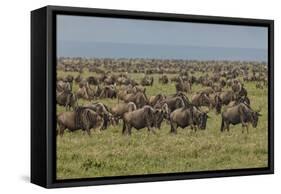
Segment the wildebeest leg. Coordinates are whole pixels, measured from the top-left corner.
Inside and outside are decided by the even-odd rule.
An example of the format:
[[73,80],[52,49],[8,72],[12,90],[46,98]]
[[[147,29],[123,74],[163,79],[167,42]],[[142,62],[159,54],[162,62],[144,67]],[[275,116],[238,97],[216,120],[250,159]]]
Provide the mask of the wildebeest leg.
[[128,134],[131,135],[132,126],[129,124],[128,123],[127,128]]
[[64,133],[64,131],[66,128],[63,124],[59,123],[58,125],[59,125],[58,131],[60,136],[62,137]]
[[246,128],[248,134],[248,127],[247,123],[243,123],[242,121],[242,133],[244,133],[244,129]]
[[195,130],[195,126],[196,126],[192,120],[190,120],[190,128],[192,131]]
[[70,106],[71,109],[72,107],[72,110],[75,110],[75,107],[78,107],[78,101],[76,96],[74,95],[72,95]]
[[86,131],[89,137],[90,136],[91,136],[90,128],[87,128]]
[[115,125],[118,125],[119,124],[119,120],[120,118],[119,117],[115,117],[114,120]]
[[248,133],[247,123],[244,121],[242,114],[240,114],[240,118],[242,125],[242,133],[244,133],[244,129],[246,126],[247,130]]
[[146,127],[148,128],[148,132],[151,132],[152,130],[153,134],[156,134],[156,132],[153,126],[152,128],[150,127]]
[[112,119],[112,125],[116,126],[118,122],[117,123],[117,118],[114,116]]
[[228,122],[226,122],[227,131],[229,132],[229,127],[230,123]]
[[108,117],[109,116],[105,115],[103,117],[103,123],[100,129],[101,130],[99,131],[104,130],[107,128],[108,124]]
[[66,99],[65,108],[66,106],[66,111],[69,110],[70,110],[71,102],[71,96],[72,95],[68,94]]
[[177,127],[177,124],[172,122],[171,123],[171,128],[170,133],[174,133],[175,135],[177,133],[177,129],[176,131]]
[[100,127],[99,131],[101,131],[105,129],[104,124]]
[[225,125],[224,118],[222,116],[221,129],[220,128],[221,132],[223,132],[225,127]]
[[247,131],[247,135],[249,133],[248,124],[245,125],[247,126],[245,126]]
[[125,121],[123,121],[123,126],[122,133],[124,136],[126,129],[126,125]]
[[193,124],[191,125],[190,126],[192,131],[196,132],[197,130],[197,126]]
[[197,126],[195,124],[194,129],[195,133],[197,130]]
[[249,133],[248,126],[248,124],[246,123],[243,125],[242,123],[242,133],[244,133],[244,128],[246,128],[247,134]]
[[151,129],[148,125],[147,130],[148,128],[148,132],[151,132]]

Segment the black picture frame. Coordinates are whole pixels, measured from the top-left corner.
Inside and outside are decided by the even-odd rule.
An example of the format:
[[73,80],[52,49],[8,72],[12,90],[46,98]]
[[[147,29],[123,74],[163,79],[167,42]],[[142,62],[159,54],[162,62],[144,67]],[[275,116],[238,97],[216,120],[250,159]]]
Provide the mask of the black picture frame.
[[[270,174],[274,174],[274,74],[274,20],[269,20],[205,16],[164,13],[159,13],[131,11],[85,8],[51,6],[47,6],[31,12],[31,182],[38,185],[48,188],[80,186],[128,183],[142,182],[163,181],[205,178],[249,175]],[[181,21],[201,23],[242,25],[251,26],[261,26],[268,27],[268,89],[269,93],[268,97],[269,107],[268,112],[269,116],[268,121],[268,168],[243,169],[195,172],[163,174],[140,175],[116,177],[92,178],[64,180],[62,181],[56,180],[56,142],[54,137],[56,136],[56,124],[55,117],[56,113],[55,100],[56,70],[55,66],[56,62],[56,14],[72,15],[95,16],[122,18],[128,18],[152,20],[177,21]]]

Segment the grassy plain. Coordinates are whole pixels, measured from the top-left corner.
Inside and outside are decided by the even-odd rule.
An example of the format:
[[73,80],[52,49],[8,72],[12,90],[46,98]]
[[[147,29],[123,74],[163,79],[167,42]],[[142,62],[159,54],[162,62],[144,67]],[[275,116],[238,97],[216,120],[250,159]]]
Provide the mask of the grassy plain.
[[[178,135],[169,135],[170,127],[165,121],[162,125],[162,129],[158,130],[156,135],[148,133],[146,129],[132,131],[132,137],[121,135],[122,126],[122,122],[117,126],[111,126],[106,130],[101,132],[93,130],[91,138],[79,131],[73,132],[66,131],[63,137],[57,137],[57,179],[83,178],[146,174],[200,171],[265,167],[268,165],[268,115],[267,88],[263,89],[256,89],[255,83],[245,83],[253,109],[262,108],[261,115],[257,128],[249,127],[249,134],[242,132],[241,125],[231,126],[229,132],[220,133],[221,116],[214,113],[214,111],[210,111],[206,130],[199,130],[193,133],[190,128],[178,129]],[[159,74],[154,74],[154,85],[151,87],[147,87],[147,96],[163,93],[167,95],[175,93],[175,88],[174,84],[162,85],[158,81]],[[117,103],[116,99],[103,99],[97,100],[111,106]],[[141,74],[130,74],[131,77],[139,80],[145,75]],[[64,76],[68,74],[77,75],[77,73],[73,73],[58,71],[58,76]],[[194,85],[192,93],[202,89],[202,85]],[[63,107],[57,106],[57,112],[65,111]],[[87,72],[83,72],[84,77],[95,74]],[[90,103],[83,100],[79,100],[79,104]],[[79,86],[74,85],[74,92]],[[175,75],[167,75],[171,77]]]

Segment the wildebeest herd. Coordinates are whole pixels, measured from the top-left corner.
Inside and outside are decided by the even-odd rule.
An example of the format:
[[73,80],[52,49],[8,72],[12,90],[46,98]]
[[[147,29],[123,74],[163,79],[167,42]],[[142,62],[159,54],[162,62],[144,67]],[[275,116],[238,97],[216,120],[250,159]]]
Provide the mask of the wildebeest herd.
[[[249,93],[245,83],[253,83],[258,91],[267,88],[268,76],[267,64],[260,62],[220,61],[167,60],[153,59],[135,59],[59,58],[56,71],[63,72],[57,76],[56,96],[58,107],[64,107],[64,111],[57,113],[57,133],[62,137],[65,130],[75,131],[80,129],[90,135],[93,128],[98,128],[102,131],[112,126],[120,126],[120,132],[131,135],[132,128],[139,129],[146,128],[153,133],[157,133],[156,129],[161,129],[162,122],[170,125],[170,132],[176,134],[178,127],[183,128],[190,127],[194,132],[198,129],[205,129],[209,120],[221,121],[220,131],[229,131],[230,125],[242,124],[242,133],[245,129],[249,132],[249,123],[255,128],[258,124],[261,108],[255,109],[250,105],[254,99]],[[170,91],[161,90],[161,87],[165,88],[166,84],[172,86]],[[210,111],[214,111],[217,115],[213,118],[208,115]],[[105,103],[106,98],[112,100],[110,104]],[[153,89],[153,95],[149,95],[147,91]],[[154,87],[157,82],[157,88]]]

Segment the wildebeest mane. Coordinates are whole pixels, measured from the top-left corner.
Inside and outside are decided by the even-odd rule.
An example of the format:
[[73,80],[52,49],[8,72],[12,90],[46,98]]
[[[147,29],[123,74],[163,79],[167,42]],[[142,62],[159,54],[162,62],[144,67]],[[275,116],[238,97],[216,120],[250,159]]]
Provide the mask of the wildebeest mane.
[[76,108],[75,111],[75,124],[76,128],[82,128],[84,129],[85,122],[88,118],[87,119],[88,115],[89,114],[84,114],[86,113],[85,109],[86,111],[87,107],[84,107],[80,106]]

